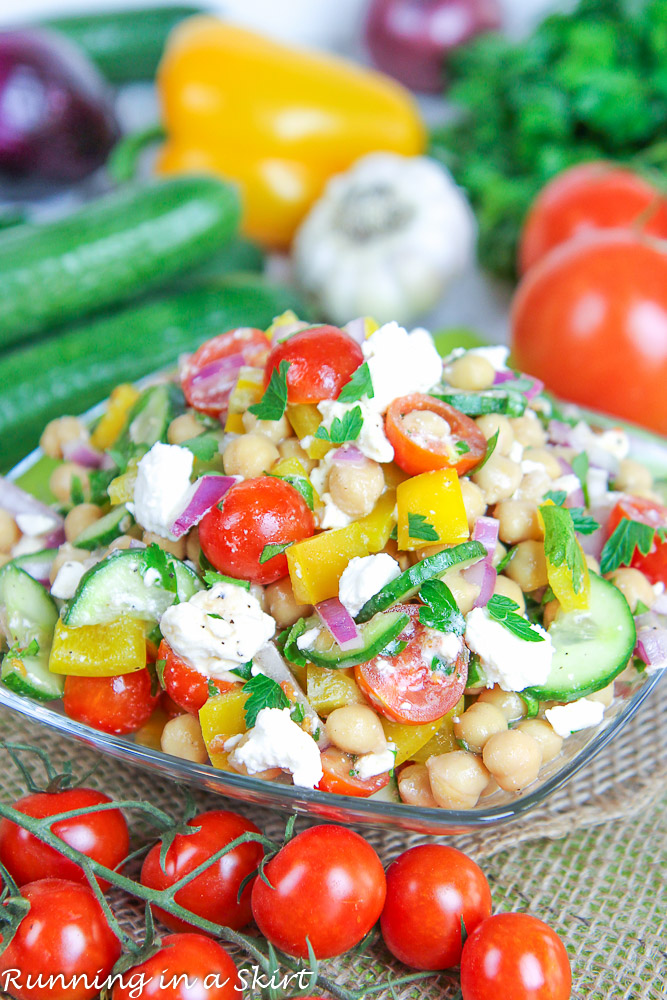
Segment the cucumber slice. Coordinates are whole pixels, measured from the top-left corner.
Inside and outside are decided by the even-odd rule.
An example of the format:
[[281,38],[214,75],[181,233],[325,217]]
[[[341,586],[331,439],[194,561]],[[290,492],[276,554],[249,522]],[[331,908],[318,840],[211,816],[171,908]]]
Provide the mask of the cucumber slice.
[[636,628],[630,609],[624,596],[613,584],[591,573],[590,607],[584,611],[560,612],[548,631],[555,648],[550,674],[543,686],[527,688],[523,693],[540,700],[573,701],[606,687],[624,669],[632,655],[636,642]]
[[504,414],[512,417],[521,416],[525,411],[527,404],[525,397],[517,391],[495,391],[491,390],[478,392],[470,391],[448,391],[444,389],[440,391],[433,390],[428,394],[446,403],[463,413],[470,416],[477,416],[492,413]]
[[[314,645],[301,651],[306,658],[318,666],[334,669],[345,669],[370,660],[381,653],[405,628],[410,620],[408,615],[398,612],[384,614],[379,614],[359,628],[364,643],[359,649],[343,651],[327,630],[323,627]],[[315,625],[317,620],[312,620],[309,624]]]
[[101,518],[85,529],[73,542],[74,546],[91,551],[95,549],[109,545],[113,540],[123,534],[134,523],[134,519],[123,504],[115,507]]
[[10,646],[26,650],[34,639],[39,649],[34,655],[4,655],[0,676],[5,685],[16,693],[45,701],[60,698],[64,689],[64,679],[48,671],[48,663],[58,611],[54,601],[42,585],[15,564],[7,564],[0,571],[0,605],[3,611],[3,627]]
[[149,449],[159,441],[166,440],[167,429],[172,419],[184,410],[184,399],[180,389],[172,383],[160,383],[144,390],[139,397],[130,411],[126,424],[118,440],[113,447],[112,451],[123,468],[128,458],[139,450]]
[[84,575],[64,617],[64,622],[71,626],[102,624],[112,621],[125,614],[150,622],[157,622],[167,608],[173,604],[177,595],[179,601],[186,601],[204,587],[197,575],[184,563],[172,557],[168,563],[175,573],[177,589],[177,594],[165,589],[159,582],[145,582],[145,567],[144,550],[131,549],[115,553],[94,566]]
[[424,582],[441,576],[454,565],[470,560],[478,560],[486,556],[486,550],[482,544],[476,541],[468,541],[444,550],[421,560],[383,588],[363,605],[355,620],[361,623],[366,622],[379,612],[388,609],[397,603],[407,601],[414,596]]

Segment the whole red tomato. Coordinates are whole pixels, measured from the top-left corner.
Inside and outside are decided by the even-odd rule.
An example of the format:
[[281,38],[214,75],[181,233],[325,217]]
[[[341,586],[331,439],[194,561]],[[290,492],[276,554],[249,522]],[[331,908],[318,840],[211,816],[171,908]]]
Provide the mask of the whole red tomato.
[[[176,893],[175,901],[198,915],[216,923],[239,929],[249,923],[252,917],[250,901],[251,885],[247,883],[239,901],[238,892],[242,881],[256,869],[263,854],[261,844],[250,842],[237,847],[216,862]],[[247,832],[260,833],[259,829],[250,821],[230,811],[216,810],[201,814],[188,821],[188,826],[199,829],[194,834],[176,836],[166,854],[164,870],[160,864],[160,844],[156,844],[147,855],[142,868],[141,882],[148,887],[161,890],[169,887],[203,863],[224,846]],[[181,931],[193,929],[191,925],[155,907],[155,914],[171,929]]]
[[521,273],[525,273],[555,247],[575,237],[600,229],[632,229],[663,238],[667,238],[667,201],[647,180],[627,168],[601,161],[576,165],[560,173],[543,188],[533,203],[525,223],[521,237],[519,266]]
[[289,403],[316,403],[325,399],[335,399],[354,372],[363,362],[363,355],[360,347],[348,334],[336,327],[325,325],[306,329],[276,344],[272,349],[265,366],[265,385],[269,382],[273,370],[278,368],[281,361],[286,361],[290,365],[287,375],[288,399]]
[[238,379],[239,367],[243,365],[262,366],[270,346],[270,341],[264,332],[255,328],[238,328],[218,335],[205,342],[186,360],[181,372],[181,384],[187,403],[199,411],[218,418],[226,411],[230,395]]
[[188,664],[172,650],[168,643],[163,638],[158,650],[158,659],[165,662],[162,678],[167,694],[177,706],[192,714],[196,714],[209,698],[210,694],[209,685],[212,684],[221,693],[232,689],[234,684],[214,678],[210,678]]
[[553,930],[540,920],[527,914],[504,913],[490,917],[482,922],[466,940],[461,957],[461,987],[464,1000],[540,1000],[569,1000],[571,989],[571,971],[567,952],[561,940]]
[[303,958],[308,956],[307,937],[317,958],[324,959],[343,953],[356,945],[371,929],[381,913],[386,893],[386,880],[380,860],[373,848],[359,835],[344,827],[333,825],[321,825],[303,831],[286,844],[264,869],[272,888],[259,878],[254,881],[251,900],[253,917],[262,934],[275,946],[288,954]]
[[[0,822],[0,859],[19,886],[45,878],[67,879],[88,885],[86,877],[81,868],[51,847],[43,843],[26,830],[4,818]],[[51,830],[66,843],[112,870],[126,857],[129,851],[129,835],[126,821],[119,809],[100,812],[92,812],[70,819],[64,819],[52,824]],[[80,808],[94,809],[95,806],[112,801],[107,795],[89,788],[75,788],[53,793],[43,792],[30,794],[15,802],[13,808],[28,816],[41,818]],[[109,883],[100,879],[100,885],[106,889]]]
[[284,552],[261,560],[266,545],[282,545],[304,539],[314,534],[315,522],[312,512],[299,492],[286,481],[271,476],[263,476],[238,483],[227,492],[221,502],[210,509],[199,524],[199,540],[205,556],[219,572],[262,584],[269,584],[288,575],[287,560]]
[[148,670],[144,669],[133,673],[112,677],[87,677],[70,675],[66,677],[63,702],[65,713],[71,718],[105,732],[120,735],[134,732],[147,722],[159,699],[160,690],[153,690],[153,681]]
[[[30,883],[22,888],[21,893],[30,903],[30,908],[9,945],[0,956],[0,985],[18,1000],[93,1000],[120,955],[121,946],[109,926],[102,910],[90,888],[74,882],[49,878]],[[73,977],[83,977],[67,987]],[[18,970],[18,975],[3,975]]]
[[168,935],[163,938],[160,950],[150,958],[126,972],[115,984],[112,991],[112,1000],[198,1000],[238,1000],[242,995],[242,985],[237,969],[229,955],[218,943],[203,935],[186,933]]
[[440,844],[425,844],[407,850],[394,861],[387,871],[387,896],[381,919],[382,936],[391,953],[406,965],[416,969],[435,970],[453,967],[460,963],[462,946],[462,919],[468,935],[491,914],[491,894],[487,880],[477,864],[460,851]]
[[549,389],[565,399],[596,408],[667,434],[667,256],[648,238],[614,230],[576,239],[552,251],[525,276],[518,288],[512,307],[512,351],[518,367],[542,379]]

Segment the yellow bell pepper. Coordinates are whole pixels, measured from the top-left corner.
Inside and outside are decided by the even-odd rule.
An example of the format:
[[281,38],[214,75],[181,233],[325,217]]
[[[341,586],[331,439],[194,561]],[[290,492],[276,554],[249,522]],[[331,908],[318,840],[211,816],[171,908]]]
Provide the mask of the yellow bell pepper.
[[414,725],[408,725],[382,718],[381,721],[386,739],[397,747],[395,764],[399,765],[407,760],[415,760],[415,754],[436,735],[444,723],[444,719],[439,719],[429,723]]
[[76,627],[66,626],[60,618],[56,624],[49,662],[49,671],[59,674],[81,676],[109,677],[138,671],[146,667],[146,636],[143,622],[133,618],[124,617],[106,624]]
[[228,761],[229,752],[224,750],[224,744],[231,736],[246,733],[244,707],[248,696],[244,694],[240,686],[209,699],[199,711],[199,718],[203,736],[212,765],[223,770],[231,770]]
[[396,506],[396,495],[394,491],[389,489],[379,498],[371,513],[363,517],[356,522],[361,528],[369,553],[377,553],[384,549],[388,541],[395,523],[394,511]]
[[152,714],[147,722],[134,733],[134,743],[156,750],[161,750],[161,739],[163,730],[166,724],[169,720],[167,713],[162,709],[158,708]]
[[[556,566],[549,557],[552,546],[551,534],[558,528],[553,523],[546,524],[541,509],[538,507],[538,520],[545,537],[545,552],[548,582],[562,609],[566,612],[588,609],[590,602],[590,575],[583,550],[575,535],[571,520],[563,508],[563,517],[558,517],[563,529],[568,532],[571,546],[566,546],[566,539],[559,539],[557,545],[559,551],[563,553],[562,561]],[[573,566],[575,566],[580,577],[579,585],[575,590],[574,571]],[[556,506],[549,500],[542,503],[542,508]],[[567,547],[572,555],[568,558],[563,557]],[[571,559],[575,562],[570,565]]]
[[[302,441],[306,438],[312,438],[322,421],[322,416],[315,404],[292,404],[287,406],[287,418],[296,436]],[[304,449],[310,459],[319,460],[333,447],[324,440],[314,439],[308,442]]]
[[263,394],[263,382],[264,376],[263,369],[244,366],[240,369],[237,381],[230,395],[228,407],[228,414],[224,428],[225,432],[244,433],[245,429],[242,420],[242,414],[247,410],[249,406],[259,402]]
[[326,717],[335,709],[349,705],[366,703],[351,671],[324,668],[308,663],[307,670],[307,698],[312,707],[318,715]]
[[[412,477],[397,486],[398,546],[400,550],[414,550],[430,544],[456,544],[468,539],[469,533],[466,514],[458,474],[452,469],[440,469]],[[421,537],[410,534],[410,515],[413,515],[413,532],[415,523],[423,525]],[[432,527],[438,538],[426,537],[430,534],[427,525]]]
[[457,705],[453,708],[440,720],[438,729],[431,739],[411,754],[410,759],[420,763],[425,763],[430,757],[461,749],[454,734],[454,717],[458,717],[464,711],[464,702],[463,697]]
[[115,506],[133,501],[134,497],[134,492],[137,476],[138,459],[135,456],[128,461],[127,470],[123,473],[112,480],[109,485],[108,490],[109,498],[111,505]]
[[109,398],[108,406],[91,435],[91,443],[94,447],[103,450],[112,446],[118,438],[126,422],[129,411],[139,397],[139,392],[132,384],[121,384],[114,388]]
[[424,151],[426,134],[416,103],[408,91],[382,74],[322,52],[314,53],[291,48],[238,26],[203,15],[185,20],[171,35],[158,72],[157,81],[167,139],[158,156],[157,169],[159,173],[210,172],[238,183],[243,198],[245,233],[271,247],[286,249],[303,217],[322,192],[329,177],[345,170],[366,153],[381,150],[412,156]]

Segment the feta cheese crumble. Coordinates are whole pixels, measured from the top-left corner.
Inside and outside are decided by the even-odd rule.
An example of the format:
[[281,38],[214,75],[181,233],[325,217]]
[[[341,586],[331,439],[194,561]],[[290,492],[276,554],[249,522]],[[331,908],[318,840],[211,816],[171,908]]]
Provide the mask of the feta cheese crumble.
[[386,553],[361,557],[354,557],[343,572],[339,582],[339,599],[349,613],[354,617],[368,600],[376,594],[386,585],[398,577],[401,572],[400,567],[396,560]]
[[503,345],[490,345],[488,346],[467,349],[465,348],[455,348],[444,360],[445,366],[449,364],[465,354],[470,354],[477,355],[484,358],[489,362],[496,372],[509,371],[508,366],[509,348]]
[[53,597],[65,600],[70,600],[74,595],[81,579],[89,567],[84,563],[77,561],[66,561],[61,566],[51,587],[50,593]]
[[136,481],[134,491],[134,503],[128,506],[137,521],[145,530],[169,539],[175,540],[169,529],[179,512],[183,509],[184,499],[190,488],[190,477],[192,473],[194,457],[189,449],[157,442],[138,463]]
[[345,415],[356,407],[360,408],[363,422],[358,438],[354,440],[354,445],[367,457],[380,463],[392,462],[394,455],[394,449],[384,433],[384,422],[380,412],[374,405],[374,400],[363,399],[352,403],[343,403],[326,399],[318,404],[318,409],[323,417],[322,425],[327,431],[331,431],[331,425],[336,418],[342,421]]
[[242,765],[250,775],[272,768],[280,768],[292,774],[294,785],[313,789],[319,782],[323,775],[319,749],[314,739],[300,728],[290,717],[290,709],[264,708],[258,713],[255,726],[247,733],[247,739],[235,747],[228,760],[232,766]]
[[389,322],[382,326],[363,342],[362,351],[371,375],[374,393],[371,403],[378,412],[383,413],[396,398],[416,392],[425,392],[440,380],[442,369],[442,360],[436,349],[431,333],[420,327],[409,333],[396,322]]
[[530,686],[545,684],[550,670],[554,649],[551,638],[543,628],[535,624],[529,626],[545,638],[543,642],[529,642],[516,636],[500,623],[492,619],[484,608],[475,608],[467,615],[465,638],[467,644],[471,650],[479,655],[488,688],[498,684],[504,691],[521,691]]
[[16,523],[22,533],[32,537],[44,535],[52,531],[57,527],[59,522],[56,518],[40,513],[18,513],[15,518]]
[[604,713],[604,705],[600,702],[584,698],[568,704],[554,707],[545,711],[545,715],[547,720],[558,735],[564,738],[577,731],[598,725],[602,721]]
[[394,744],[389,743],[386,749],[378,752],[367,753],[357,757],[354,763],[354,770],[358,778],[363,781],[378,775],[390,771],[394,768],[397,749]]

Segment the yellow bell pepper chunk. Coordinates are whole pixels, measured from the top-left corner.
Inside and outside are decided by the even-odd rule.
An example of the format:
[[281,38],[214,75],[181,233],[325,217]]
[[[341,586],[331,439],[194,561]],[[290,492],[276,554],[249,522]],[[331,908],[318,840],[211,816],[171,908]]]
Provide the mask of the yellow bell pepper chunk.
[[379,499],[371,512],[356,522],[361,528],[367,545],[369,553],[377,553],[384,549],[388,541],[395,523],[394,511],[396,506],[396,495],[394,490],[387,490]]
[[303,323],[293,310],[288,309],[274,319],[270,326],[265,331],[268,338],[273,341],[278,334],[287,327],[291,327]]
[[435,736],[443,725],[444,719],[438,719],[433,722],[417,725],[407,725],[381,718],[383,729],[387,740],[395,745],[397,749],[395,764],[399,765],[407,760],[413,760],[415,754]]
[[432,738],[412,753],[410,759],[420,763],[425,763],[430,757],[461,749],[454,734],[454,717],[458,717],[464,711],[464,702],[463,697],[457,705],[448,712],[439,722],[439,728]]
[[134,743],[156,750],[161,750],[161,740],[162,732],[166,724],[170,720],[167,714],[163,709],[159,708],[153,712],[148,721],[134,733]]
[[[414,550],[430,544],[456,544],[469,539],[469,529],[458,474],[452,469],[440,469],[413,477],[398,485],[397,490],[398,536],[398,547],[402,550]],[[414,531],[415,524],[430,525],[438,538],[416,537],[410,534],[410,515],[412,515]]]
[[[320,460],[332,448],[328,442],[313,438],[322,421],[322,416],[315,404],[289,404],[286,411],[287,418],[295,434],[302,443],[302,446],[310,458],[314,460]],[[308,439],[304,446],[304,439]]]
[[76,627],[66,626],[60,618],[56,624],[49,662],[49,670],[54,673],[75,676],[108,677],[131,673],[146,668],[146,638],[144,624],[138,620],[127,616],[106,624]]
[[[590,577],[588,567],[583,550],[574,533],[574,528],[569,517],[565,513],[561,523],[570,534],[574,545],[572,557],[580,578],[578,590],[575,589],[573,568],[565,557],[559,565],[555,565],[549,558],[550,532],[539,507],[538,510],[538,520],[545,537],[545,552],[548,582],[562,609],[566,612],[587,609],[590,603]],[[554,507],[553,501],[548,500],[542,506]],[[566,543],[561,539],[559,546],[562,552]]]
[[308,701],[317,714],[325,717],[338,708],[349,705],[366,703],[363,695],[357,685],[352,672],[330,669],[308,664],[306,688]]
[[199,712],[199,718],[205,743],[213,766],[225,770],[231,770],[228,761],[229,752],[224,750],[224,744],[229,738],[246,732],[244,708],[248,696],[244,694],[240,686],[208,699]]
[[139,391],[132,384],[121,384],[114,388],[109,398],[108,406],[91,435],[91,444],[96,448],[103,450],[112,446],[118,438],[125,424],[130,410],[140,395]]
[[126,472],[117,477],[111,481],[108,488],[108,492],[110,503],[114,506],[133,501],[134,497],[134,492],[137,476],[138,458],[131,458],[128,463]]
[[230,395],[228,406],[228,414],[224,428],[225,432],[242,433],[246,432],[241,417],[248,407],[259,402],[263,394],[263,388],[264,374],[262,369],[248,366],[244,366],[240,369],[237,381]]
[[304,467],[299,459],[295,457],[290,458],[282,459],[273,466],[270,471],[272,475],[278,476],[286,479],[293,478],[305,479],[310,485],[313,496],[314,510],[323,506],[319,495],[313,486]]

